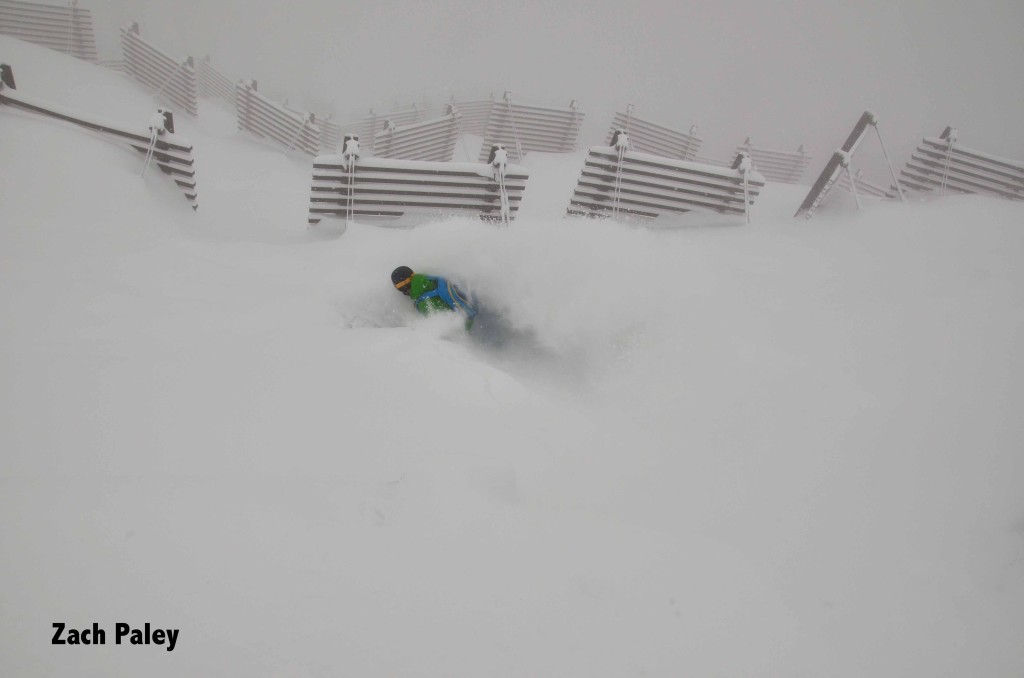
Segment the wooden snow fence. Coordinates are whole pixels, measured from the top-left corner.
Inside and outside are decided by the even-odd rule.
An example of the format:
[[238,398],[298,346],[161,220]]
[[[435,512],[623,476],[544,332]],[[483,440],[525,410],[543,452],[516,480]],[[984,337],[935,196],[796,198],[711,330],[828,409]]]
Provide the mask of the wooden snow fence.
[[384,130],[375,135],[373,146],[375,156],[382,158],[435,161],[443,162],[450,161],[453,157],[459,131],[459,117],[449,105],[449,112],[441,118],[398,126],[388,124]]
[[735,159],[734,156],[732,159],[726,160],[699,155],[694,158],[695,162],[702,164],[720,167],[731,167]]
[[[501,184],[495,180],[492,167],[487,164],[398,160],[362,156],[350,167],[342,155],[323,155],[314,159],[309,211],[309,224],[315,224],[324,218],[390,221],[417,216],[435,217],[448,215],[475,216],[485,220],[501,221],[502,215]],[[508,199],[510,218],[514,218],[519,208],[528,178],[526,169],[510,164],[506,169],[504,184]]]
[[451,104],[461,117],[461,133],[483,136],[486,132],[487,124],[494,102],[493,98],[489,99],[473,101],[458,102],[453,99]]
[[412,104],[407,106],[399,106],[384,114],[378,114],[371,110],[368,117],[371,118],[374,130],[374,134],[383,130],[385,125],[388,121],[397,126],[402,126],[425,120],[426,113],[425,109],[416,104]]
[[197,62],[193,59],[193,63],[197,63],[196,72],[198,95],[205,98],[219,99],[235,108],[237,91],[235,84],[213,66],[208,55]]
[[747,173],[745,190],[743,173],[738,169],[719,167],[632,151],[624,151],[620,164],[617,149],[609,146],[597,146],[590,149],[568,209],[569,214],[591,216],[625,216],[653,218],[696,210],[743,216],[764,187],[764,177],[753,171]]
[[[883,154],[894,182],[894,190],[899,199],[903,200],[903,193],[885,147],[879,130],[877,117],[869,110],[863,112],[841,147],[833,153],[793,217],[810,219],[824,202],[833,186],[840,183],[842,174],[850,174],[854,155],[870,128],[874,128]],[[859,188],[862,180],[856,180],[851,184],[848,176],[845,184],[848,189],[852,186]],[[860,209],[860,203],[857,191],[851,191]]]
[[939,137],[927,137],[922,140],[901,172],[901,181],[904,186],[916,191],[932,193],[945,190],[962,194],[980,194],[1012,200],[1024,200],[1024,162],[1010,159],[974,150],[958,144],[955,129],[948,126]]
[[0,105],[15,107],[24,111],[72,124],[97,134],[102,138],[124,145],[146,156],[146,161],[155,163],[162,172],[171,177],[194,209],[198,208],[193,148],[190,142],[173,132],[173,117],[168,113],[163,114],[165,124],[170,123],[167,131],[155,137],[145,125],[130,126],[115,124],[59,107],[20,93],[8,84],[0,84]]
[[101,60],[97,61],[97,64],[110,70],[124,74],[128,73],[126,65],[123,59],[115,59],[113,60]]
[[319,150],[320,154],[331,154],[337,152],[339,144],[342,138],[342,129],[340,125],[332,120],[328,117],[324,118],[314,118],[315,122],[321,130],[321,137]]
[[283,105],[272,101],[258,92],[253,81],[240,81],[236,86],[236,110],[239,130],[247,131],[259,137],[268,139],[288,151],[294,149],[315,157],[319,152],[321,140],[321,131],[310,114],[304,114],[290,110]]
[[750,156],[755,169],[759,172],[769,181],[792,184],[799,184],[811,160],[810,156],[806,155],[801,145],[796,152],[790,152],[766,148],[753,145],[749,137],[737,149],[737,153],[745,153]]
[[627,107],[626,112],[618,112],[614,116],[605,141],[605,145],[612,145],[614,135],[617,130],[624,130],[628,136],[632,150],[675,159],[694,161],[704,140],[696,135],[696,129],[693,125],[688,132],[683,132],[632,116],[631,107]]
[[[862,170],[858,169],[853,176],[855,183],[855,189],[857,194],[882,199],[892,199],[898,197],[894,188],[889,188],[870,182],[864,178]],[[848,192],[852,192],[849,178],[846,173],[841,173],[837,181],[837,185]]]
[[330,120],[330,115],[326,116],[319,116],[313,112],[298,110],[289,106],[287,99],[280,105],[295,114],[307,119],[309,123],[313,124],[320,130],[319,154],[332,154],[338,152],[338,145],[341,140],[342,134],[340,126]]
[[491,147],[495,145],[504,145],[510,161],[519,161],[527,153],[532,151],[556,153],[577,151],[579,134],[585,115],[579,112],[574,100],[567,109],[560,109],[514,104],[508,96],[502,100],[493,102],[489,116],[479,157],[479,162],[485,162],[489,156]]
[[57,5],[23,2],[15,0],[0,0],[0,34],[4,34],[93,63],[99,62],[91,13],[89,9],[81,8],[74,2]]
[[369,115],[359,119],[338,124],[343,139],[345,135],[352,135],[358,138],[362,152],[366,155],[372,155],[373,149],[374,138],[377,133],[383,129],[383,120],[379,129],[377,127],[377,118],[375,113],[371,110]]
[[156,95],[162,95],[171,102],[173,106],[193,116],[198,114],[197,98],[198,90],[195,68],[192,56],[179,62],[165,54],[142,38],[137,22],[128,27],[120,29],[121,43],[126,72],[133,78],[154,90]]
[[374,143],[376,135],[384,130],[389,121],[393,126],[400,127],[423,121],[425,117],[425,111],[415,104],[407,106],[398,107],[384,114],[379,114],[372,110],[364,117],[339,125],[341,135],[356,135],[359,139],[362,152],[367,155],[375,154]]

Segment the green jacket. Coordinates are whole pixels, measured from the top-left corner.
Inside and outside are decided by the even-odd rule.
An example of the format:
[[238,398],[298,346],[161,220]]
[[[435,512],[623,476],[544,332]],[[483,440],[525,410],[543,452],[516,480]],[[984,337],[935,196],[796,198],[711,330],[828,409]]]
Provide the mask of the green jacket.
[[[452,312],[456,310],[448,305],[442,298],[436,295],[420,301],[416,300],[423,294],[437,289],[437,282],[426,275],[414,273],[410,285],[410,296],[418,312],[424,315],[429,315],[438,311]],[[466,317],[465,328],[467,332],[472,329],[474,322],[474,317]]]
[[436,311],[453,311],[440,297],[431,297],[421,301],[416,301],[422,294],[436,289],[437,285],[434,281],[429,279],[426,275],[416,273],[412,277],[410,288],[410,297],[413,301],[416,308],[422,315],[428,315]]

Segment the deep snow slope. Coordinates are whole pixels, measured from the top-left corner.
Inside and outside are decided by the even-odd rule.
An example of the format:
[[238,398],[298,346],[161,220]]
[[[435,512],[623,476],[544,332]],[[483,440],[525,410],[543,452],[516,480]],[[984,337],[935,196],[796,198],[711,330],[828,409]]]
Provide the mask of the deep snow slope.
[[[1024,400],[1024,210],[1021,205],[974,197],[869,205],[858,214],[842,196],[808,223],[790,219],[805,189],[769,184],[749,226],[708,216],[650,228],[561,218],[584,156],[527,158],[532,176],[520,219],[507,230],[457,218],[410,230],[359,225],[305,230],[310,159],[288,156],[236,132],[231,112],[203,101],[200,118],[176,120],[197,149],[199,212],[158,172],[141,179],[141,158],[72,127],[0,109],[0,576],[0,672],[5,675],[456,676],[948,676],[1024,674],[1019,628],[1024,627],[1024,427],[1018,415]],[[146,121],[157,102],[119,75],[0,36],[0,61],[13,63],[20,91],[115,120]],[[420,319],[391,288],[387,276],[400,263],[457,277],[484,302],[491,324],[468,338],[451,318]],[[181,629],[175,650],[113,645],[116,622]],[[53,621],[109,629],[105,647],[53,647],[48,643]]]

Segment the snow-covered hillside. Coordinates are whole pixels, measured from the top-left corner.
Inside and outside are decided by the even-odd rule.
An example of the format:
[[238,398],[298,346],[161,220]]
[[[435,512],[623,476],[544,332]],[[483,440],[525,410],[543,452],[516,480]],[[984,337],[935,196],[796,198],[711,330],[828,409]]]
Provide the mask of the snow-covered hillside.
[[[203,101],[199,118],[176,117],[177,131],[196,145],[198,213],[159,171],[140,178],[142,158],[74,127],[0,107],[0,671],[3,675],[452,676],[1024,676],[1024,422],[1024,206],[980,197],[869,204],[859,213],[841,196],[809,222],[791,219],[807,189],[769,184],[754,208],[754,224],[702,217],[671,228],[645,228],[562,218],[583,157],[529,156],[531,177],[519,220],[506,230],[459,218],[408,230],[368,226],[305,228],[311,161],[285,155],[236,131],[232,112]],[[0,61],[14,66],[19,91],[108,119],[143,125],[158,104],[125,77],[0,35]],[[399,264],[456,278],[481,298],[500,330],[465,337],[454,318],[419,319],[388,279]],[[53,622],[85,628],[93,622],[180,629],[176,647],[51,647]]]

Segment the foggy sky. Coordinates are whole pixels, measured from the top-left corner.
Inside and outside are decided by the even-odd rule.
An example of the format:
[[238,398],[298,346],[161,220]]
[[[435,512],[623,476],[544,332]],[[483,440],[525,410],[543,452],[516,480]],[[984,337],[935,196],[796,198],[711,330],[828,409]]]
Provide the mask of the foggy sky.
[[[453,94],[464,99],[511,91],[516,101],[564,106],[576,98],[587,117],[581,145],[601,143],[614,111],[633,103],[636,116],[683,130],[696,123],[705,142],[701,153],[722,158],[748,135],[759,145],[792,150],[802,143],[815,158],[810,172],[817,172],[866,108],[878,114],[881,133],[900,166],[921,135],[937,135],[948,123],[958,127],[963,145],[1024,159],[1024,3],[1019,0],[800,0],[590,1],[436,0],[421,2],[201,0],[197,1],[79,0],[93,12],[101,58],[121,58],[117,28],[137,20],[143,36],[174,57],[210,55],[214,65],[231,79],[256,78],[267,95],[343,120],[426,98],[438,106]],[[865,155],[881,156],[871,139]]]

